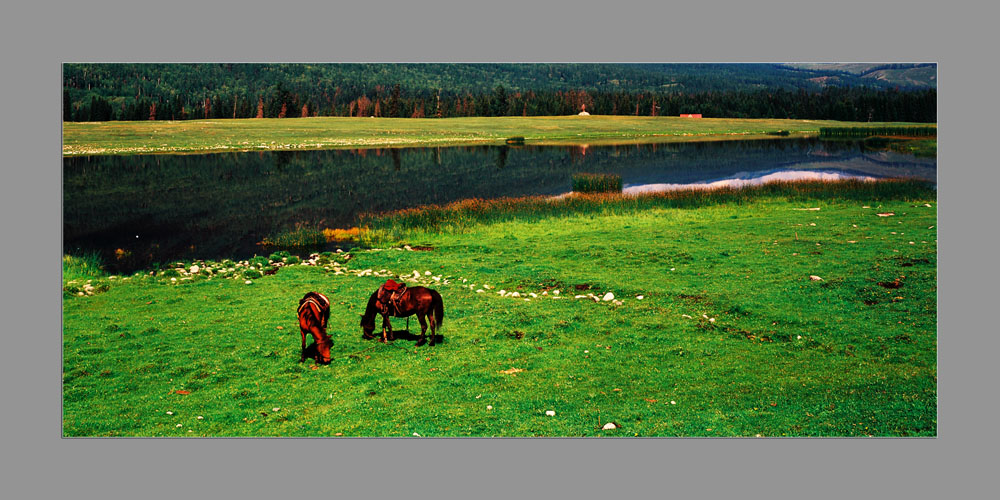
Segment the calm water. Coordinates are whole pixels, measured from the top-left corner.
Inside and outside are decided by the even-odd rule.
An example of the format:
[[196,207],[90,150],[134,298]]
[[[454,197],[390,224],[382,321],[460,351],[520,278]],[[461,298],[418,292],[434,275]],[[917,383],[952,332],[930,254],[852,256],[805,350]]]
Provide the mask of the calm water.
[[[360,212],[378,212],[474,197],[487,198],[543,194],[556,195],[570,191],[573,172],[615,173],[622,176],[626,193],[690,187],[745,184],[780,178],[913,177],[936,180],[936,160],[882,151],[865,151],[860,143],[784,139],[780,140],[710,142],[662,145],[582,147],[508,147],[500,146],[294,152],[266,152],[196,155],[107,156],[64,158],[63,186],[64,204],[63,225],[64,253],[100,251],[112,270],[122,272],[183,258],[243,258],[275,250],[257,245],[263,239],[297,227],[344,228],[354,225]],[[131,255],[127,258],[115,258],[117,248]]]

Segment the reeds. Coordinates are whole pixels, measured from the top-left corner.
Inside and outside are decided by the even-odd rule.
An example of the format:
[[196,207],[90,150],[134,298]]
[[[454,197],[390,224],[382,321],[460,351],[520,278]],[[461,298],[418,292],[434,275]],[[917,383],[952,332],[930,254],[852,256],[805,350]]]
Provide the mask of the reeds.
[[612,174],[580,173],[572,174],[572,191],[578,193],[611,193],[615,192],[620,193],[622,190],[622,180],[620,175]]
[[688,208],[725,203],[746,204],[763,197],[784,197],[791,200],[808,199],[831,199],[864,201],[933,199],[936,194],[932,183],[916,179],[896,179],[877,181],[849,180],[833,181],[796,181],[768,183],[763,185],[709,190],[695,189],[631,195],[616,193],[579,194],[560,198],[541,196],[489,199],[467,199],[443,205],[431,205],[379,214],[361,214],[361,224],[372,238],[398,238],[410,230],[459,231],[476,224],[570,216],[582,213],[626,214],[645,209],[662,208]]

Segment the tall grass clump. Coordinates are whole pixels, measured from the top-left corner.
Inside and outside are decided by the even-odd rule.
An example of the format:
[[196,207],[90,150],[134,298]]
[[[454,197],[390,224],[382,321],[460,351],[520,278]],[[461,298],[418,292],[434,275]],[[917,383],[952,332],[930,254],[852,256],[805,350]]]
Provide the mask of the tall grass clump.
[[98,252],[89,252],[78,256],[64,255],[63,260],[63,280],[88,279],[104,277],[106,273],[103,269],[101,258]]
[[620,175],[612,174],[577,173],[572,175],[572,191],[579,193],[599,193],[616,192],[620,193],[622,190],[622,180]]
[[365,213],[360,216],[361,224],[369,229],[365,232],[374,242],[403,238],[410,230],[430,230],[444,232],[459,232],[477,224],[571,216],[582,213],[623,215],[654,208],[692,208],[725,203],[746,204],[763,197],[782,197],[792,200],[818,199],[863,201],[914,200],[935,197],[934,184],[918,179],[894,179],[875,181],[849,179],[834,181],[787,181],[735,188],[725,187],[711,190],[695,189],[640,194],[635,196],[610,193],[596,193],[557,198],[538,196],[511,198],[461,200],[445,205],[430,205],[378,214]]
[[323,230],[308,227],[304,225],[297,225],[295,229],[264,238],[259,244],[264,246],[287,247],[312,247],[325,245],[327,242],[327,238]]
[[820,138],[863,138],[875,136],[901,136],[912,137],[937,136],[937,127],[925,126],[883,126],[869,127],[820,127]]

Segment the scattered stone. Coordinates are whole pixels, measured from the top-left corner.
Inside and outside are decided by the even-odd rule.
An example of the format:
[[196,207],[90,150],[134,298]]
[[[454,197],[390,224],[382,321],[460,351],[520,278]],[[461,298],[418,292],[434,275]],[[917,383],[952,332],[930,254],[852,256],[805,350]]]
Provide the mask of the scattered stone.
[[420,437],[420,435],[416,432],[415,431],[412,435],[416,437]]
[[672,400],[670,402],[671,405],[676,405],[676,401]]
[[273,409],[272,407],[272,412],[278,412],[280,409],[280,407],[274,407]]
[[613,293],[609,292],[603,296],[603,300],[606,301],[610,301],[614,299],[614,297]]
[[246,280],[244,283],[248,285],[252,284],[252,280]]
[[476,293],[484,293],[484,290],[483,289],[480,289],[476,290]]
[[173,412],[171,411],[166,411],[166,414],[169,415],[173,415]]
[[492,410],[493,408],[493,406],[491,405],[487,405],[486,408],[488,410]]
[[612,422],[608,422],[603,426],[602,430],[613,430],[617,428],[619,426]]
[[877,213],[876,215],[880,217],[887,217],[896,215],[892,212],[888,212],[884,213]]
[[711,318],[708,320],[712,323],[713,323],[717,320],[715,318]]
[[199,420],[203,420],[204,418],[204,417],[199,415],[198,417],[197,415],[197,419]]
[[195,274],[199,273],[200,269],[201,268],[197,265],[192,265],[189,270],[191,274]]
[[560,294],[560,290],[555,290],[551,293],[554,295],[558,296]]
[[516,291],[512,293],[512,297],[519,298],[517,297],[521,297],[520,296],[519,292],[516,292]]
[[548,416],[555,416],[556,412],[553,410],[548,410],[544,413]]
[[638,300],[643,300],[644,298],[644,296],[642,295],[637,295],[636,298]]
[[824,279],[820,277],[815,275],[810,275],[809,278],[813,281],[821,281]]
[[692,319],[693,319],[693,317],[689,315],[685,314],[680,315],[685,318]]

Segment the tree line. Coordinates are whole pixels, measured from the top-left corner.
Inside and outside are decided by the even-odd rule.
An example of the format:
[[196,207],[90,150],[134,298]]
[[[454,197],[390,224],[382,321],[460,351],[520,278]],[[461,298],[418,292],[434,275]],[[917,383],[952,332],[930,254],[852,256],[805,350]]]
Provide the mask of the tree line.
[[[327,116],[423,118],[481,116],[543,116],[576,114],[582,111],[605,115],[671,116],[683,113],[699,113],[706,117],[823,119],[851,121],[891,121],[936,122],[936,89],[879,88],[869,86],[765,88],[753,83],[761,78],[777,79],[771,66],[705,66],[703,75],[695,74],[695,68],[684,66],[685,73],[667,73],[667,68],[638,65],[620,70],[599,65],[444,65],[440,68],[417,65],[192,65],[68,65],[64,65],[63,120],[68,121],[173,120],[243,118],[285,118]],[[719,77],[730,83],[724,90],[716,90]],[[590,67],[595,73],[585,76],[579,66]],[[507,83],[484,85],[499,79]]]

